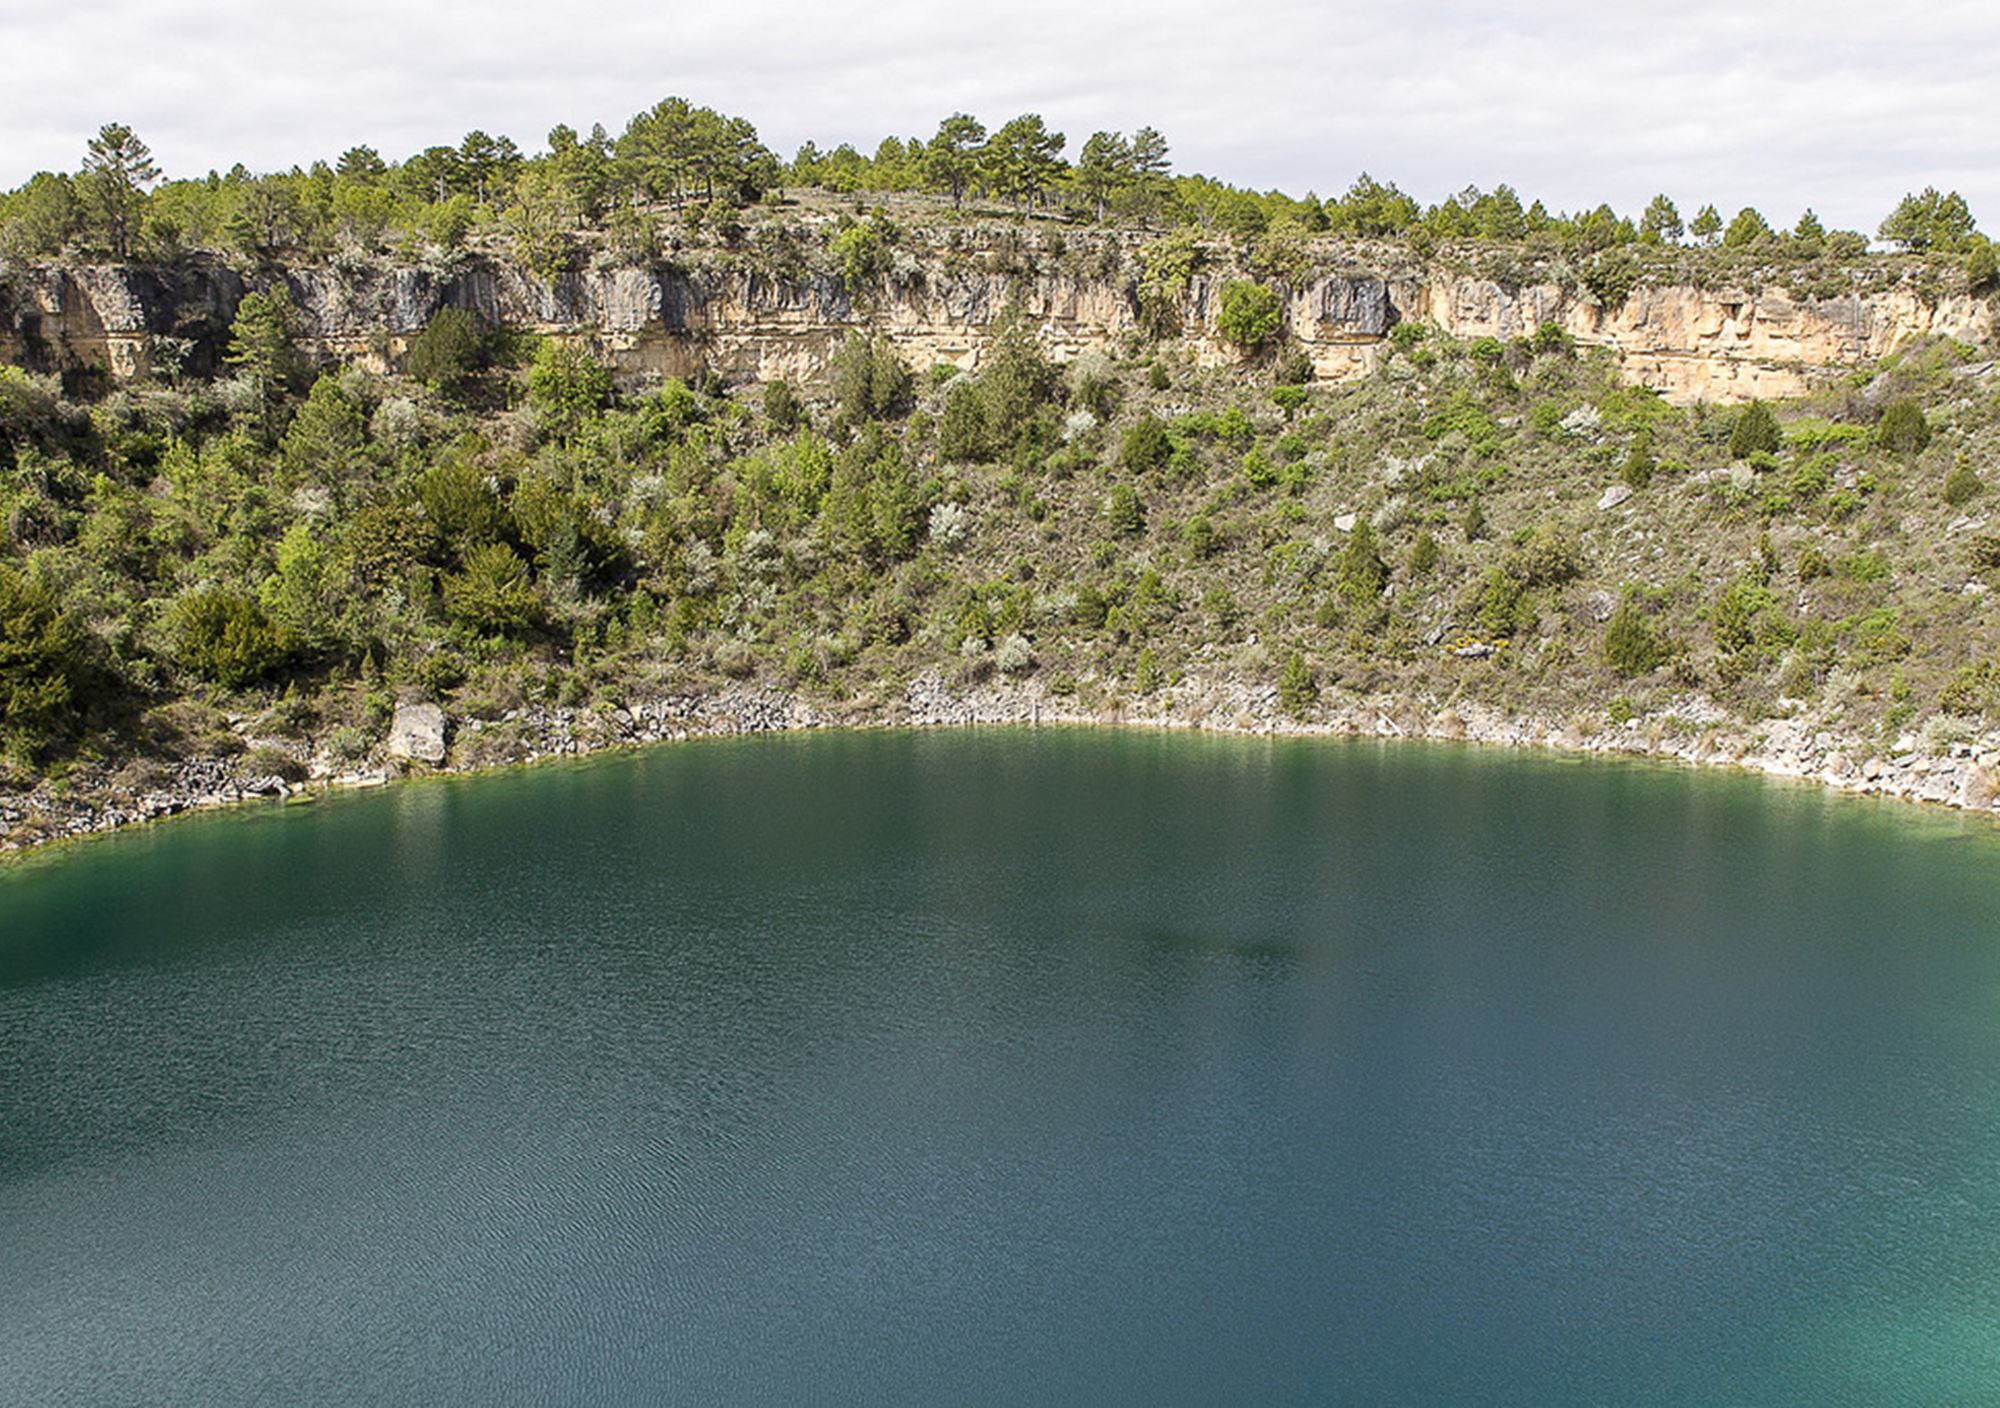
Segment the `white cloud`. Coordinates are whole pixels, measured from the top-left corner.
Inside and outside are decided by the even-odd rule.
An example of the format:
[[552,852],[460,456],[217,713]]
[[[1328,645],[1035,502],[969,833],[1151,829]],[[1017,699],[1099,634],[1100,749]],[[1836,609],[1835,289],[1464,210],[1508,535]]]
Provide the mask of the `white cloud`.
[[480,126],[534,148],[555,121],[620,127],[631,113],[672,92],[752,118],[773,147],[928,133],[943,114],[963,108],[994,122],[1035,109],[1079,143],[1090,130],[1158,125],[1174,144],[1177,166],[1255,185],[1337,192],[1364,168],[1427,199],[1504,180],[1563,209],[1607,201],[1630,212],[1662,188],[1684,206],[1753,204],[1786,225],[1809,203],[1830,223],[1870,229],[1901,192],[1930,183],[1959,189],[2000,228],[2000,161],[1986,137],[1985,77],[2000,41],[2000,9],[1942,0],[1909,24],[1855,0],[1684,0],[1676,6],[1525,0],[1508,9],[1449,0],[1117,4],[1021,0],[1007,7],[910,0],[846,6],[746,0],[730,5],[447,3],[327,0],[308,6],[234,0],[84,0],[64,6],[0,0],[10,59],[0,183],[79,161],[85,135],[112,118],[135,125],[172,175],[242,162],[259,169],[304,163],[365,141],[396,157]]

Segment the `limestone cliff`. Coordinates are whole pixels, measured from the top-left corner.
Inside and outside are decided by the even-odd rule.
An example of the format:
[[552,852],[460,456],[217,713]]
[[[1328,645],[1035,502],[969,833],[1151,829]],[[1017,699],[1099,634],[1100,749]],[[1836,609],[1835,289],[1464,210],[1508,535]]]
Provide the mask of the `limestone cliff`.
[[[443,267],[303,265],[248,271],[205,257],[169,266],[44,266],[0,272],[0,359],[43,371],[102,371],[117,380],[175,364],[195,373],[216,369],[234,308],[249,289],[283,283],[298,307],[305,341],[322,355],[393,371],[436,310],[450,303],[541,333],[583,338],[626,377],[683,376],[711,367],[729,381],[815,380],[849,328],[880,327],[914,365],[975,363],[995,318],[1017,296],[1052,354],[1065,358],[1110,345],[1139,326],[1139,306],[1129,262],[1102,270],[997,271],[976,259],[942,257],[912,261],[880,288],[857,296],[831,273],[804,271],[782,278],[740,259],[692,269],[669,264],[573,272],[545,281],[506,259],[462,257]],[[1371,367],[1398,321],[1426,321],[1457,337],[1519,337],[1553,321],[1583,344],[1611,348],[1628,377],[1682,402],[1796,395],[1819,378],[1883,355],[1909,339],[1937,334],[1986,345],[1996,336],[1994,304],[1969,294],[1928,293],[1909,280],[1829,299],[1796,295],[1774,285],[1752,290],[1643,283],[1613,308],[1553,280],[1517,286],[1445,268],[1375,270],[1346,259],[1298,281],[1289,293],[1286,323],[1323,378],[1338,379]],[[1219,290],[1234,272],[1212,269],[1195,274],[1184,295],[1184,345],[1204,364],[1233,363],[1237,354],[1214,333]]]

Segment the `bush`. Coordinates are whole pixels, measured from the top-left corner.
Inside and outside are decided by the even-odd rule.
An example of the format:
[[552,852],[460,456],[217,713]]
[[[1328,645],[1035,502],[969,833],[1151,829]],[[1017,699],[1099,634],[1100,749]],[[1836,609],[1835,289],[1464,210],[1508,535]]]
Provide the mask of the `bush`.
[[1553,524],[1542,524],[1506,554],[1504,570],[1528,589],[1560,585],[1583,575],[1584,563],[1580,547],[1569,533]]
[[451,305],[439,309],[424,330],[410,344],[407,368],[410,375],[446,395],[460,393],[475,376],[492,364],[496,341],[492,327],[476,314]]
[[913,401],[914,382],[910,371],[883,336],[851,332],[833,358],[833,390],[842,413],[853,423],[900,416],[909,410]]
[[1140,650],[1135,662],[1133,677],[1133,690],[1140,695],[1148,695],[1156,691],[1164,681],[1164,672],[1157,650],[1150,646]]
[[1486,534],[1486,519],[1481,501],[1475,497],[1469,505],[1462,523],[1462,533],[1468,543],[1479,540]]
[[84,669],[84,634],[73,618],[63,610],[54,590],[38,579],[0,563],[0,747],[28,760],[40,755],[57,742],[75,719],[74,703]]
[[1535,356],[1550,355],[1564,357],[1573,356],[1575,349],[1574,339],[1558,324],[1553,321],[1543,321],[1529,341],[1529,349]]
[[1136,536],[1144,531],[1144,508],[1134,488],[1128,484],[1120,484],[1114,487],[1106,502],[1104,511],[1107,524],[1114,533],[1127,537]]
[[1308,403],[1309,394],[1303,386],[1292,384],[1281,384],[1274,387],[1271,393],[1271,401],[1283,411],[1288,422]]
[[1974,293],[1988,293],[2000,280],[2000,258],[1996,258],[1993,242],[1981,240],[1971,250],[1966,257],[1964,268],[1968,286]]
[[1372,602],[1380,597],[1388,582],[1388,570],[1376,549],[1372,525],[1365,516],[1357,519],[1341,555],[1336,572],[1336,585],[1341,594],[1349,600],[1358,603]]
[[1640,606],[1629,595],[1613,613],[1606,625],[1603,640],[1604,657],[1615,673],[1627,679],[1648,673],[1663,663],[1668,653],[1666,645]]
[[1440,551],[1435,537],[1426,529],[1419,533],[1412,547],[1409,564],[1410,573],[1414,576],[1428,575],[1435,568],[1440,556]]
[[959,378],[949,389],[938,425],[938,454],[946,462],[982,463],[991,457],[992,445],[983,397],[978,386],[971,379]]
[[1729,452],[1733,459],[1744,460],[1757,453],[1774,454],[1780,448],[1781,434],[1775,417],[1767,405],[1760,401],[1753,401],[1737,415],[1730,431]]
[[1953,507],[1961,506],[1975,497],[1983,490],[1983,483],[1977,474],[1962,457],[1947,476],[1942,489],[1942,495],[1946,504]]
[[995,665],[1003,675],[1016,676],[1027,673],[1034,665],[1033,651],[1029,641],[1022,635],[1015,633],[1009,635],[1002,641],[995,654]]
[[1281,708],[1294,719],[1303,719],[1319,697],[1319,684],[1301,653],[1295,650],[1288,657],[1282,670],[1278,688],[1278,699]]
[[484,634],[523,631],[540,620],[540,601],[529,578],[528,564],[505,543],[488,543],[467,553],[463,571],[445,577],[443,594],[446,611],[458,622]]
[[1634,436],[1621,467],[1620,476],[1623,483],[1635,490],[1644,489],[1649,485],[1657,467],[1652,451],[1651,433],[1642,431]]
[[247,686],[278,668],[288,653],[287,642],[253,597],[226,587],[203,588],[182,598],[174,612],[176,654],[180,662],[204,678],[231,690]]
[[790,433],[801,425],[803,414],[799,401],[789,382],[781,380],[765,383],[762,395],[762,413],[778,433]]
[[1884,411],[1876,430],[1877,444],[1890,452],[1912,455],[1920,452],[1930,443],[1931,431],[1922,409],[1915,401],[1906,398],[1891,403]]
[[1125,430],[1121,440],[1119,459],[1121,467],[1134,474],[1143,474],[1163,468],[1172,452],[1172,442],[1165,424],[1149,412]]
[[567,442],[607,404],[611,391],[610,372],[584,348],[575,344],[545,338],[537,350],[528,375],[528,400],[544,433]]
[[859,293],[880,278],[889,265],[888,251],[873,222],[854,222],[836,232],[829,241],[828,250],[840,277],[850,293]]
[[1216,328],[1220,335],[1245,353],[1252,354],[1266,350],[1276,338],[1283,321],[1282,303],[1276,291],[1267,286],[1247,280],[1234,280],[1225,284],[1221,292]]

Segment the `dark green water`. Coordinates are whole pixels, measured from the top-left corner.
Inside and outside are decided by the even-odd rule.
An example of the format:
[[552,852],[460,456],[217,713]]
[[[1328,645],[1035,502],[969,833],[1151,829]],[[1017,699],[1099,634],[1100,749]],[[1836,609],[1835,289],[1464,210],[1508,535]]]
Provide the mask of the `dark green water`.
[[716,744],[179,824],[0,871],[0,1401],[10,1405],[952,1403],[2000,1404],[2000,845],[1986,826],[1742,779],[1431,748],[1048,732],[837,736]]

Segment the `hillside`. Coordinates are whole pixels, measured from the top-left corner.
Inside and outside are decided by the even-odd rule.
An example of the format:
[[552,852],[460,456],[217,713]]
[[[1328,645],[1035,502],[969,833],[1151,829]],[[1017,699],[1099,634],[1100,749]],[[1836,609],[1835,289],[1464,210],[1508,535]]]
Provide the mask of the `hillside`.
[[848,201],[760,209],[634,265],[607,258],[546,277],[477,242],[449,259],[28,264],[0,274],[0,716],[8,737],[0,821],[10,844],[226,796],[429,765],[466,766],[703,729],[916,718],[1102,718],[1483,737],[1721,758],[1970,806],[1993,804],[1999,636],[1984,596],[2000,579],[1992,304],[1953,267],[1889,256],[1801,265],[1685,249],[1636,256],[1624,287],[1591,287],[1546,252],[1316,237],[1285,245],[964,213],[911,197],[857,218]]

